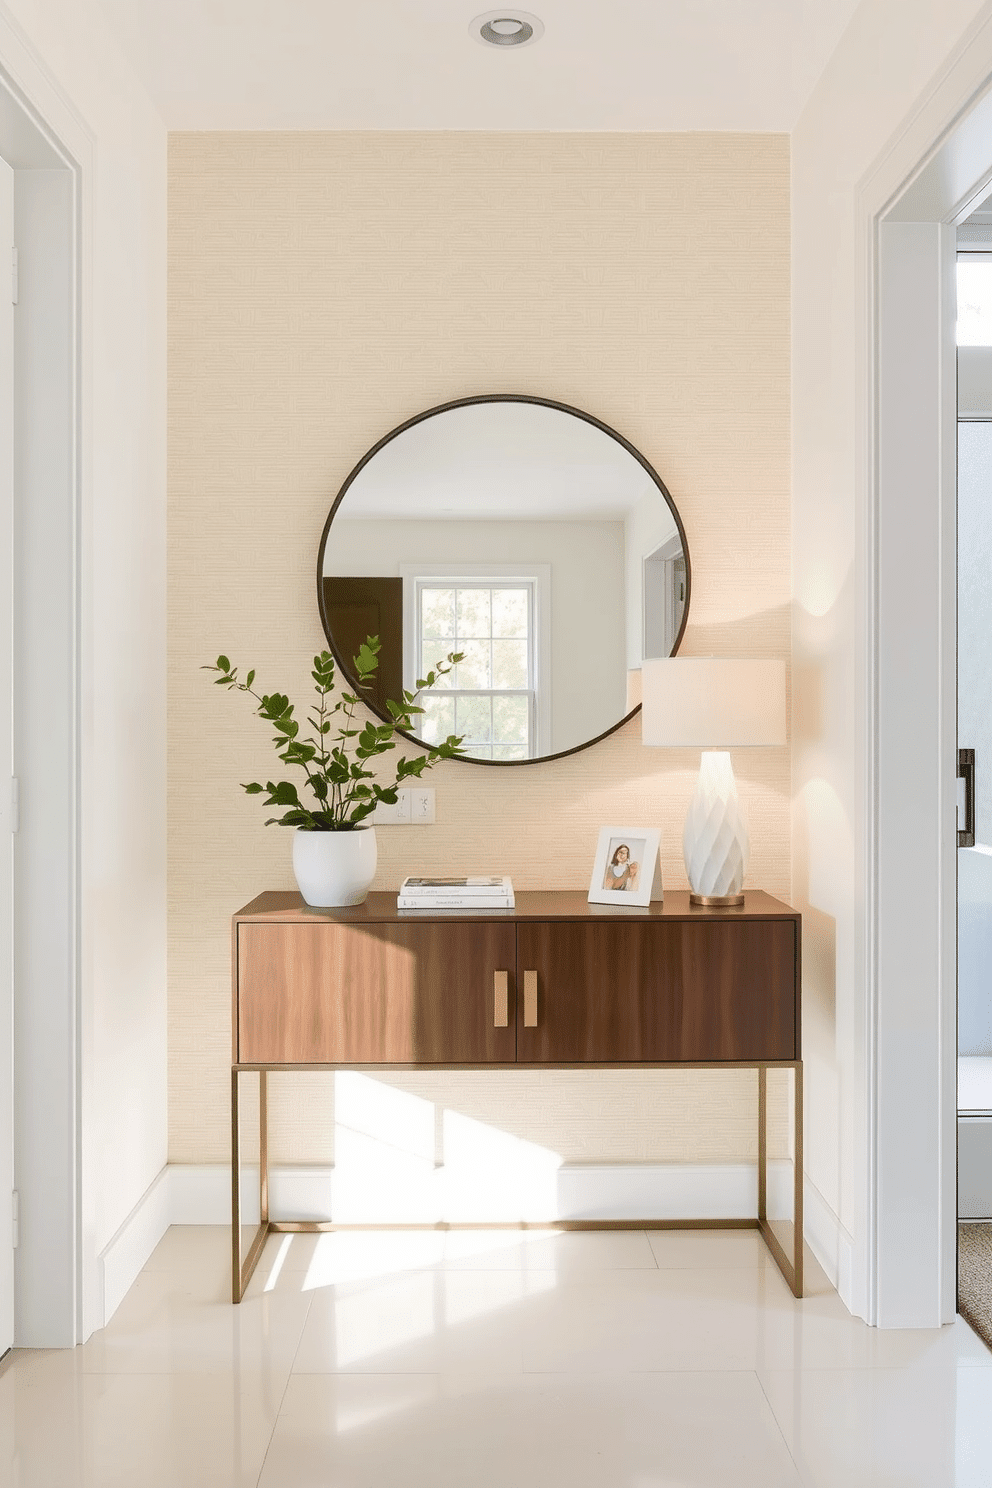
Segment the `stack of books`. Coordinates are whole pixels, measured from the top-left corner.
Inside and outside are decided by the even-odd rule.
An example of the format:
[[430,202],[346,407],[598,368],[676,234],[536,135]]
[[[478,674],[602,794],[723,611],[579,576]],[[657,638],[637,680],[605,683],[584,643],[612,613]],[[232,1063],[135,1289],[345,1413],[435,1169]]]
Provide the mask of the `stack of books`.
[[489,909],[511,909],[515,907],[514,893],[510,878],[506,876],[476,876],[472,877],[407,877],[400,887],[397,905],[398,909],[455,909],[466,910]]

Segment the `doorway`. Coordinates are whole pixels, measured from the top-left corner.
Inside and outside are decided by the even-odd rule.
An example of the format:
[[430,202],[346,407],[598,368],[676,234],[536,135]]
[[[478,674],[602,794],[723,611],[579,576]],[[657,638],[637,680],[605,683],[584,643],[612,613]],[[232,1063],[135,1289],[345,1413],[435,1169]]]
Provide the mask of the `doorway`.
[[958,346],[958,689],[959,787],[958,878],[958,1309],[992,1344],[992,196],[983,201],[957,230]]

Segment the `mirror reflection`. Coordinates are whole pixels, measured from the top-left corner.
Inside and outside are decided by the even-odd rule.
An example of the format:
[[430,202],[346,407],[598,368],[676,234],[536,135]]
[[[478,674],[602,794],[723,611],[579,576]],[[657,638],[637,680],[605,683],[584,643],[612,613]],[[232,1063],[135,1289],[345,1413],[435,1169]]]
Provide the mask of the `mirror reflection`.
[[321,617],[333,651],[345,667],[367,634],[381,636],[380,671],[371,706],[388,718],[385,703],[453,650],[464,658],[421,702],[425,708],[419,731],[426,742],[461,733],[470,757],[492,763],[517,763],[573,751],[617,727],[637,704],[641,658],[671,655],[680,640],[688,606],[689,570],[682,523],[666,489],[651,467],[616,434],[578,410],[525,398],[468,400],[428,413],[385,438],[350,475],[325,524],[317,570]]

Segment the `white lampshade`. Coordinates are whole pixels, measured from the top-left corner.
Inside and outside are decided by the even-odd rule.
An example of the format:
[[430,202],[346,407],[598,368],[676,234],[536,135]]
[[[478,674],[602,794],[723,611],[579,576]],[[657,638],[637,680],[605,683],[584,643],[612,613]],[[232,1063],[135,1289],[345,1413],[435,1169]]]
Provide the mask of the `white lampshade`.
[[785,662],[780,660],[749,660],[714,658],[645,659],[642,664],[642,741],[648,745],[712,747],[770,746],[786,744]]
[[743,903],[743,884],[749,852],[749,834],[739,802],[729,753],[719,751],[714,747],[769,746],[786,744],[785,669],[784,661],[698,658],[646,659],[642,665],[642,740],[647,745],[704,748],[702,767],[683,833],[684,856],[694,904],[727,907]]

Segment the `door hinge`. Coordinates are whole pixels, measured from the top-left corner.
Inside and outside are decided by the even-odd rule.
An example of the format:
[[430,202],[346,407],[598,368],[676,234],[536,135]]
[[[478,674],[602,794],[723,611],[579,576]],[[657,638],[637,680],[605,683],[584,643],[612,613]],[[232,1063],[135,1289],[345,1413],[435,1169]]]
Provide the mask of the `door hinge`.
[[19,1193],[13,1190],[12,1195],[12,1245],[15,1250],[19,1247]]
[[18,251],[16,247],[12,247],[12,279],[11,283],[12,299],[12,303],[16,306],[19,302],[19,264]]
[[11,832],[16,834],[19,830],[19,778],[15,776],[11,778]]

